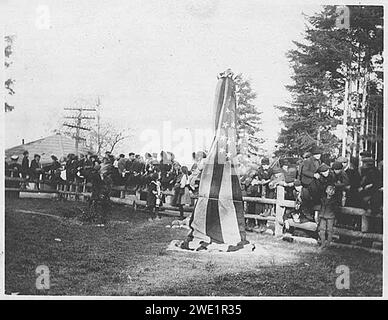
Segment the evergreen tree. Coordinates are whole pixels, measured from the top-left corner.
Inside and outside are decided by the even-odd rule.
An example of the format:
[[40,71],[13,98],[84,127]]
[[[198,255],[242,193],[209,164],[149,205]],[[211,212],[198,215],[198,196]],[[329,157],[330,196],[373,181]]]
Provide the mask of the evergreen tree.
[[246,143],[247,151],[248,155],[257,155],[259,152],[259,146],[263,143],[263,139],[259,136],[261,120],[261,113],[253,103],[257,96],[256,92],[252,89],[250,80],[245,78],[241,73],[235,77],[237,106],[237,126],[240,143],[240,150],[243,148],[241,144]]
[[[324,6],[321,12],[307,18],[307,25],[303,42],[294,42],[296,49],[290,50],[287,54],[293,73],[293,84],[285,87],[291,92],[293,101],[287,106],[277,106],[285,114],[281,118],[285,127],[281,132],[278,141],[280,145],[278,153],[291,155],[300,154],[309,149],[315,144],[320,145],[327,152],[333,151],[334,147],[339,147],[339,140],[332,132],[340,122],[343,115],[343,108],[341,104],[344,98],[345,77],[351,82],[359,84],[362,72],[371,68],[371,63],[382,50],[382,40],[377,18],[370,19],[372,10],[375,18],[382,14],[376,7],[355,6],[351,8],[351,28],[347,30],[335,28],[335,22],[338,15],[335,6]],[[353,90],[350,96],[350,104],[353,109],[360,108],[361,96]],[[350,127],[358,130],[354,125],[352,117],[349,122]]]

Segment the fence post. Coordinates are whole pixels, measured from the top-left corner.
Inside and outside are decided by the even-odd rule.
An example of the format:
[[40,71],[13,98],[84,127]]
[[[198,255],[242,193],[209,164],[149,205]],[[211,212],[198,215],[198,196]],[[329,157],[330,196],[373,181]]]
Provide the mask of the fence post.
[[285,200],[284,199],[285,191],[284,193],[284,188],[285,187],[277,185],[276,200],[276,210],[275,229],[275,236],[281,236],[283,233],[283,228],[280,222],[282,222],[285,209],[285,207],[280,206],[281,201]]
[[368,214],[368,211],[364,211],[366,212],[361,216],[361,232],[365,233],[369,231],[369,217],[365,214]]

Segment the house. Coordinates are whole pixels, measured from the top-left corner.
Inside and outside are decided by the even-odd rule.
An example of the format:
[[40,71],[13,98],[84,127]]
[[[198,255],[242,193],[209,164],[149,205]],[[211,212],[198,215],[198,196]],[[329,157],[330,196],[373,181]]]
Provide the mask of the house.
[[[52,162],[51,155],[55,155],[59,160],[62,157],[66,156],[70,153],[76,154],[75,139],[58,133],[53,135],[37,140],[24,144],[19,145],[5,150],[6,161],[10,161],[10,157],[13,155],[18,155],[20,164],[23,157],[23,152],[27,150],[30,156],[30,160],[34,159],[33,158],[34,154],[39,154],[41,157],[41,161],[42,165],[47,164]],[[80,142],[78,149],[79,153],[86,154],[93,151],[81,143]]]

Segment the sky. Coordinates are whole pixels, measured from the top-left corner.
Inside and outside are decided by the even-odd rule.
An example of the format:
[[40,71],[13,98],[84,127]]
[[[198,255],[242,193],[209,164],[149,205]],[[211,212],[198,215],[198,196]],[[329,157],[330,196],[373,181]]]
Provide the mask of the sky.
[[5,115],[5,148],[20,144],[22,139],[28,142],[48,135],[59,126],[64,113],[63,108],[81,105],[92,106],[100,96],[102,120],[111,122],[120,130],[131,129],[132,137],[116,152],[159,152],[158,148],[172,148],[181,141],[186,141],[182,157],[190,157],[191,152],[211,142],[214,97],[218,74],[228,68],[249,78],[257,97],[255,104],[262,113],[261,135],[266,141],[264,147],[272,152],[280,129],[279,114],[274,105],[284,105],[291,98],[284,86],[291,83],[291,71],[285,53],[293,47],[292,40],[301,40],[305,23],[302,13],[310,15],[321,10],[319,5],[301,1],[289,3],[282,1],[180,0],[150,1],[102,1],[70,0],[56,1],[8,1],[5,29],[5,34],[16,35],[11,65],[6,74],[16,80],[14,88],[16,94],[8,100],[16,109]]

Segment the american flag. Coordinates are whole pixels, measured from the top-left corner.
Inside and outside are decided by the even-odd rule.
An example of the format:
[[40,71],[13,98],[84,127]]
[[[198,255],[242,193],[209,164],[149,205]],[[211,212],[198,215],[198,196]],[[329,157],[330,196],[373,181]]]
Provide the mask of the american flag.
[[244,247],[248,243],[246,239],[242,197],[240,181],[237,171],[237,151],[236,144],[237,140],[236,129],[236,107],[235,84],[232,71],[228,70],[220,74],[216,90],[215,107],[215,136],[208,155],[206,159],[201,177],[198,199],[190,220],[191,231],[187,239],[182,246],[190,249],[199,250],[205,248],[211,244],[222,244],[226,251],[234,251]]

